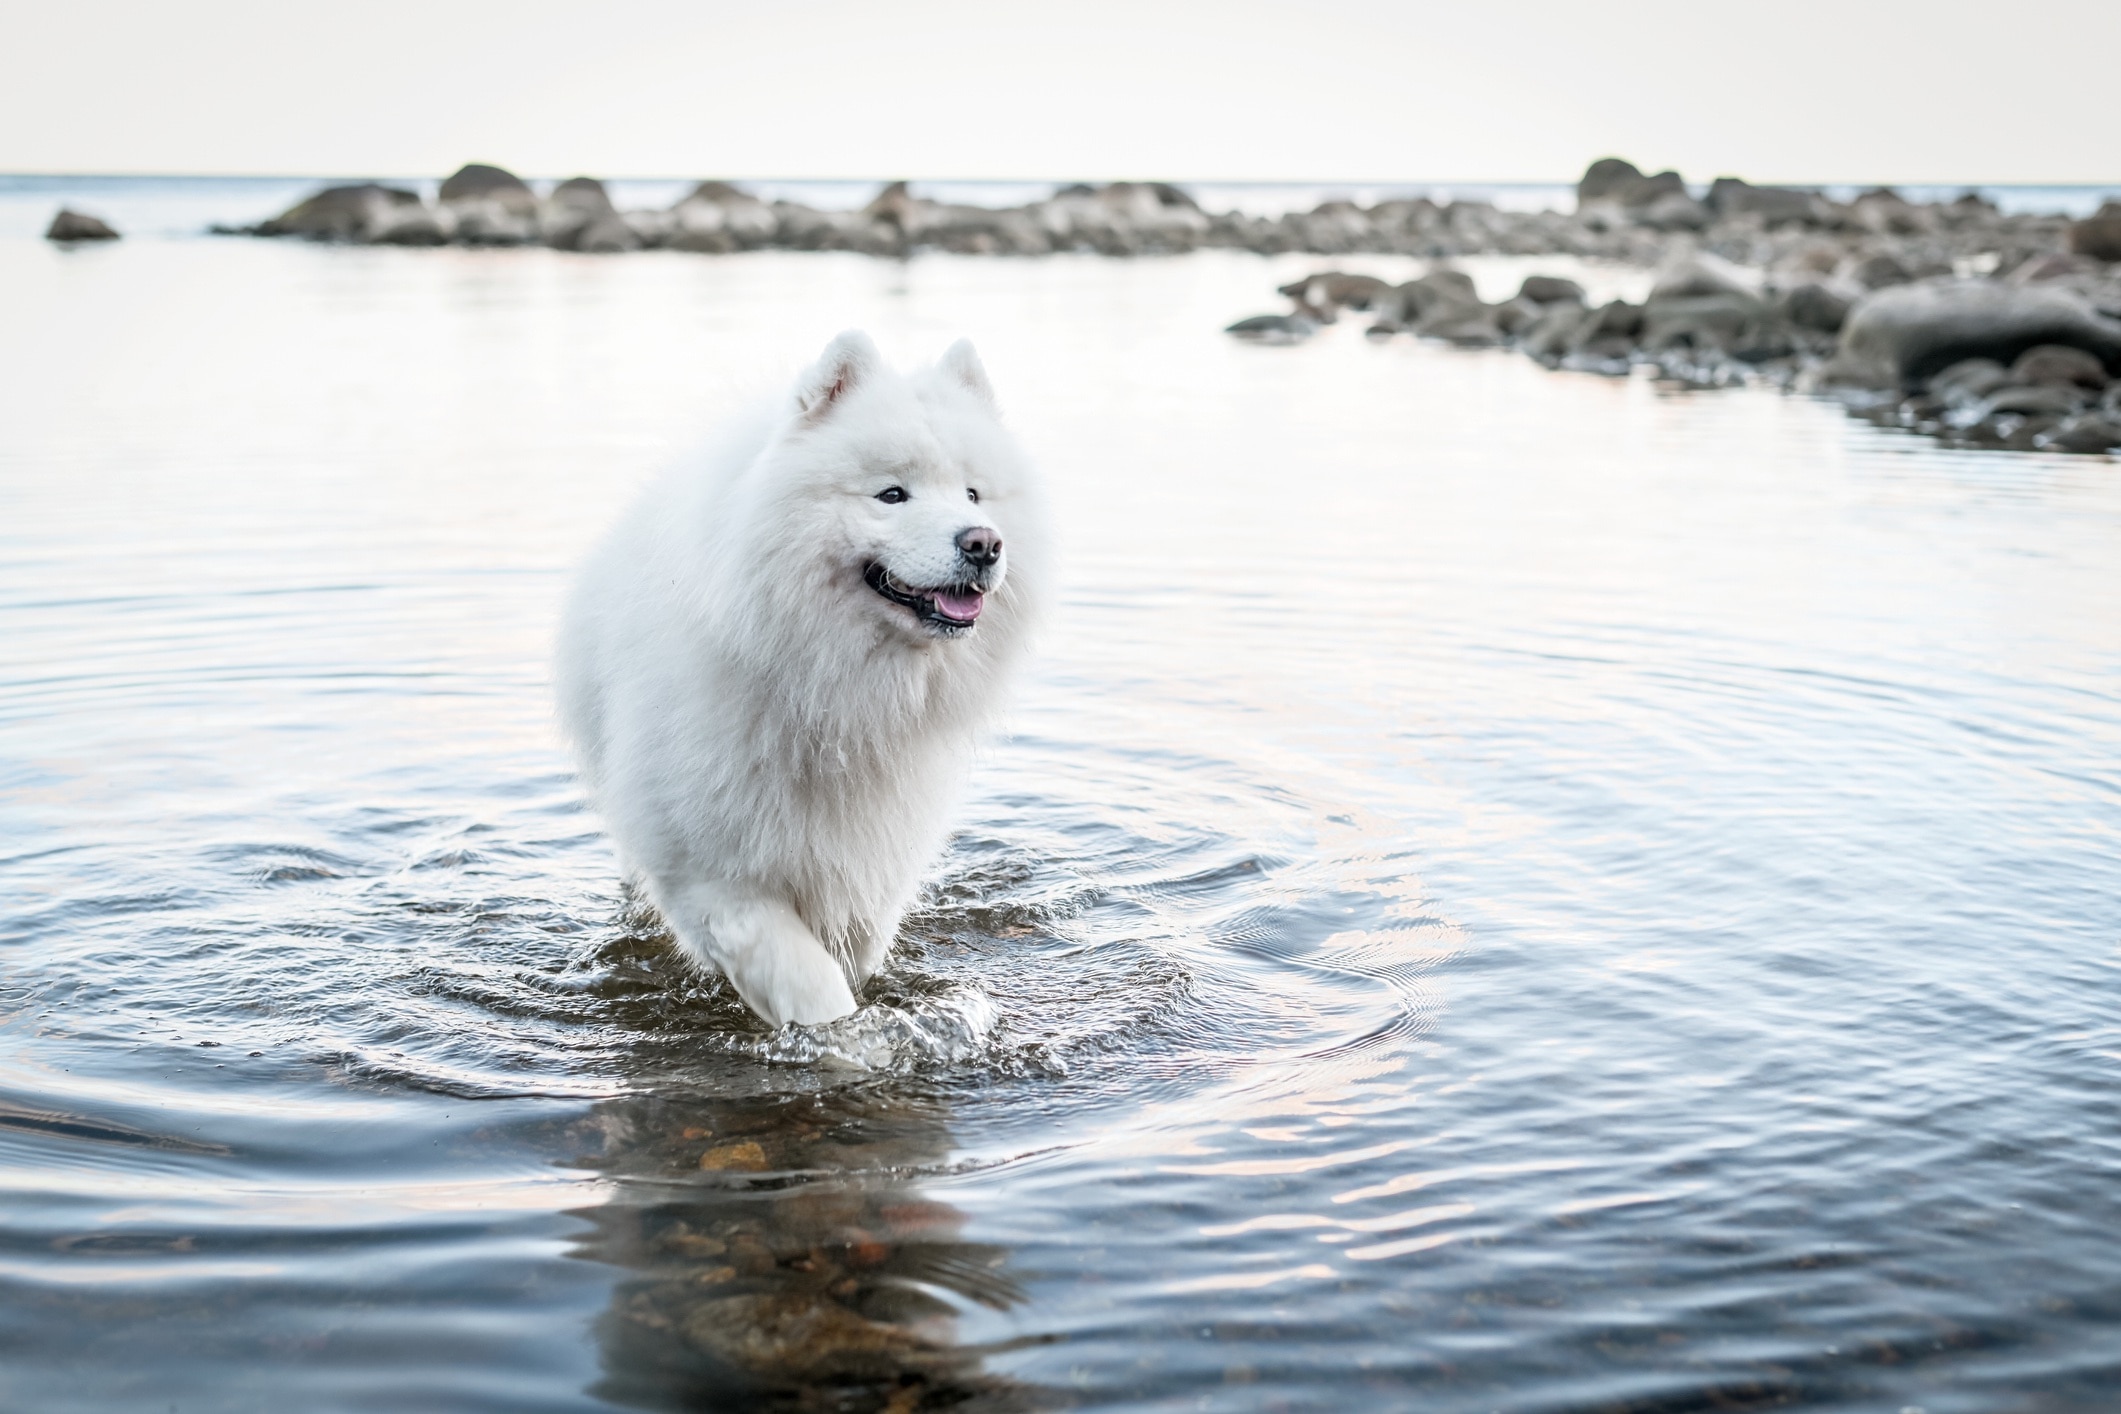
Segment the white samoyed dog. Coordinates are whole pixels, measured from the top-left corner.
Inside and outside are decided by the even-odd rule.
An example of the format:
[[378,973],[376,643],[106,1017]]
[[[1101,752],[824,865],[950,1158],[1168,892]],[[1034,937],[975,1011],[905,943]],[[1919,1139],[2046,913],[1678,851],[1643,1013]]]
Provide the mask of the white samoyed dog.
[[768,1024],[821,1023],[853,1012],[855,990],[882,963],[925,867],[939,847],[980,730],[996,711],[1045,598],[1049,556],[1040,479],[999,419],[988,377],[970,344],[960,340],[934,367],[906,377],[887,369],[865,333],[839,335],[782,406],[758,417],[701,464],[683,467],[652,484],[582,570],[565,614],[556,666],[561,720],[623,861],[691,958],[720,971]]

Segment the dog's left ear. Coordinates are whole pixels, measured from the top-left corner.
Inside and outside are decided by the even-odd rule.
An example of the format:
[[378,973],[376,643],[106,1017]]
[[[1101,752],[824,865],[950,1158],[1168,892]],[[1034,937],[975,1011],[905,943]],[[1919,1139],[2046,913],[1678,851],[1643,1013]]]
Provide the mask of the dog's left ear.
[[829,344],[818,362],[799,381],[796,391],[798,410],[804,422],[813,424],[823,421],[837,404],[871,375],[881,362],[880,354],[867,334],[859,329],[842,332]]
[[995,406],[995,395],[983,365],[970,340],[960,339],[950,346],[939,362],[940,370],[970,390],[991,408]]

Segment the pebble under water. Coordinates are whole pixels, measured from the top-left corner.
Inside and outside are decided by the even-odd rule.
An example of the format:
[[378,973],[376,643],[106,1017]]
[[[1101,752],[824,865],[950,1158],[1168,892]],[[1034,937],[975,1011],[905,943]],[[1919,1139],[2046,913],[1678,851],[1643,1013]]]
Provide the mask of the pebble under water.
[[[25,1410],[1208,1409],[2063,1411],[2113,1408],[2121,1371],[2121,468],[2108,460],[1945,451],[1770,391],[1683,393],[1334,329],[1295,350],[1238,346],[1218,330],[1312,263],[1223,254],[1131,261],[364,250],[160,238],[63,253],[24,236],[0,245],[0,1006],[0,1407]],[[639,482],[851,325],[908,361],[969,333],[1055,489],[1067,578],[1062,610],[894,957],[855,1018],[814,1032],[764,1033],[716,982],[688,974],[622,884],[553,731],[546,655],[566,571]],[[1526,264],[1467,262],[1498,287]]]

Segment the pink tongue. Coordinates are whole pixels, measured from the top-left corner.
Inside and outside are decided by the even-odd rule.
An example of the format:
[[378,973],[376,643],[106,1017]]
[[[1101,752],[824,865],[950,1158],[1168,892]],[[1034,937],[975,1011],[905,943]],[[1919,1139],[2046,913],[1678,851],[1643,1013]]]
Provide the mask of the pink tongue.
[[963,621],[975,620],[981,612],[984,596],[978,591],[963,591],[952,589],[943,589],[934,593],[933,601],[938,611],[951,618]]

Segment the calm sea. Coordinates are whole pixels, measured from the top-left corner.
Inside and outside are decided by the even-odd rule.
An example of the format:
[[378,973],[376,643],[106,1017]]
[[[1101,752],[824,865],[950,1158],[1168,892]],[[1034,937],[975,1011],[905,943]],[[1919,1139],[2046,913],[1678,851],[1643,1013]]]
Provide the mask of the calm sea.
[[[368,249],[174,237],[272,212],[310,182],[39,182],[0,191],[0,1406],[26,1411],[744,1409],[1678,1411],[1780,1408],[1947,1414],[2112,1409],[2121,1367],[2121,476],[2113,460],[1946,451],[1762,389],[1690,394],[1333,329],[1298,349],[1240,347],[1218,332],[1312,263],[1223,252],[1137,261]],[[1061,613],[853,1040],[764,1036],[632,911],[551,726],[547,650],[566,571],[639,483],[850,325],[911,360],[970,333],[1055,489],[1068,581]],[[35,238],[55,203],[77,198],[133,235],[66,252]],[[1468,261],[1491,297],[1555,261]],[[1594,287],[1639,290],[1640,272],[1586,269]]]

